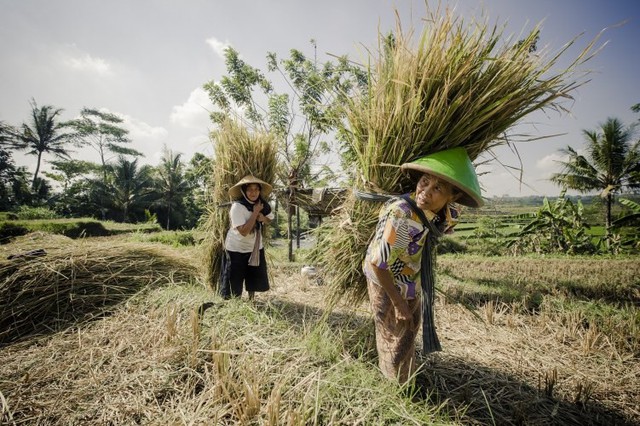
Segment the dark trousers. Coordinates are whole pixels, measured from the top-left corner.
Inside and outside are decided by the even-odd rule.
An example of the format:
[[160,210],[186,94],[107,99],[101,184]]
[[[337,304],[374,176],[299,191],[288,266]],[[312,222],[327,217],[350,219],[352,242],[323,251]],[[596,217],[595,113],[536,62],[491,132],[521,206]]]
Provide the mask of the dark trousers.
[[223,259],[224,262],[220,292],[223,298],[228,299],[232,297],[241,297],[244,286],[248,292],[263,292],[269,290],[269,285],[266,261],[264,249],[260,249],[260,264],[257,266],[249,266],[248,264],[251,253],[246,253],[227,251]]

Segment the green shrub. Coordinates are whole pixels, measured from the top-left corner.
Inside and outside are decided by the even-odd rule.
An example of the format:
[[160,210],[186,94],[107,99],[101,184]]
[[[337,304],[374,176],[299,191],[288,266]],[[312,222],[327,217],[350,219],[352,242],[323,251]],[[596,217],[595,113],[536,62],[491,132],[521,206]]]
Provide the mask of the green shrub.
[[151,234],[136,233],[133,240],[145,242],[156,242],[176,247],[185,246],[192,246],[196,245],[196,240],[192,231],[167,231]]
[[508,244],[515,254],[530,253],[540,253],[544,254],[553,253],[582,254],[591,254],[596,252],[598,248],[593,244],[591,235],[588,231],[590,227],[585,219],[584,208],[579,199],[575,204],[565,196],[566,190],[563,190],[553,204],[545,197],[542,207],[532,216],[532,220],[518,233],[515,239]]
[[50,219],[55,219],[59,217],[55,212],[45,207],[39,207],[21,206],[16,214],[17,214],[17,219],[22,220]]

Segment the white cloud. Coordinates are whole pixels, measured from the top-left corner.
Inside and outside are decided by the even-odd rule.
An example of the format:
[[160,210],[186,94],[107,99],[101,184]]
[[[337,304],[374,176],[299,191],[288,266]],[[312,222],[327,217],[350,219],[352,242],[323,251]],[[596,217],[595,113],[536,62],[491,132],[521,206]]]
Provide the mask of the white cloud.
[[206,42],[220,58],[224,59],[224,51],[227,47],[231,47],[231,44],[227,41],[222,42],[214,37],[213,37],[206,39]]
[[158,126],[153,126],[139,119],[120,113],[114,113],[123,119],[122,127],[129,131],[128,137],[133,142],[128,146],[141,152],[145,157],[146,161],[152,161],[160,157],[165,143],[168,137],[168,132],[164,127]]
[[540,170],[548,172],[549,171],[556,171],[560,168],[560,164],[557,162],[563,161],[567,161],[567,156],[563,154],[557,153],[551,153],[538,160],[536,163],[536,168]]
[[186,102],[180,105],[173,106],[170,118],[171,122],[182,127],[196,129],[207,129],[209,123],[209,112],[214,108],[206,92],[202,88],[198,87],[191,92]]
[[133,140],[143,139],[146,140],[161,141],[167,138],[168,134],[167,130],[163,127],[151,125],[138,119],[128,116],[119,114],[124,120],[123,125],[129,132],[129,137]]
[[63,58],[63,63],[70,68],[77,71],[95,73],[99,75],[108,75],[112,74],[112,67],[106,60],[98,57],[94,57],[86,53],[84,55],[78,56],[73,56],[69,55]]

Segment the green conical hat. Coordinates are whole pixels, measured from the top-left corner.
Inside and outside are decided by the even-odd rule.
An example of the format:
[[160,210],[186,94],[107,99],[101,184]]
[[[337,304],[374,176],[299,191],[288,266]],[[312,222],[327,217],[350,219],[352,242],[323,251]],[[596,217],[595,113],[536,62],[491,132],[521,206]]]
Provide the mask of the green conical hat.
[[412,162],[402,164],[401,169],[406,171],[413,170],[424,173],[428,173],[448,182],[460,190],[464,194],[455,202],[471,207],[479,207],[484,204],[481,194],[480,188],[475,170],[465,149],[461,147],[440,151],[420,158]]

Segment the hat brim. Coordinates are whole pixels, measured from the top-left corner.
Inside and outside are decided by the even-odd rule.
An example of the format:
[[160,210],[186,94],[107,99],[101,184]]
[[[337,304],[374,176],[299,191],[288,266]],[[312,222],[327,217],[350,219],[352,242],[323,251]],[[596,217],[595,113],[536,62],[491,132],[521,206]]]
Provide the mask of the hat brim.
[[461,192],[461,196],[455,200],[456,203],[464,205],[468,207],[477,208],[484,206],[484,201],[474,193],[475,192],[460,182],[459,182],[452,179],[448,176],[438,172],[438,171],[428,167],[411,163],[406,163],[401,166],[401,170],[408,172],[412,171],[421,173],[422,174],[426,173],[434,176],[447,182],[457,189]]
[[273,189],[272,185],[260,179],[253,176],[246,176],[240,180],[240,181],[230,188],[228,192],[230,196],[233,200],[241,198],[243,196],[242,191],[242,186],[248,184],[254,183],[260,185],[261,189],[260,194],[262,198],[268,198],[271,193]]

